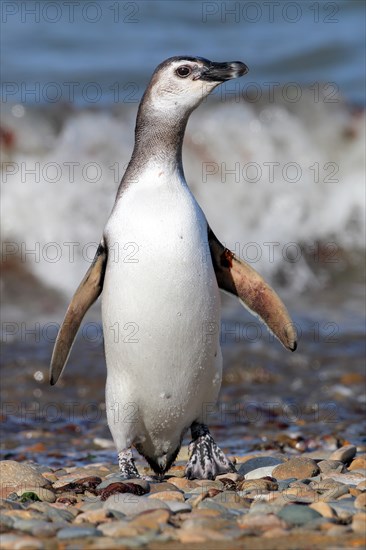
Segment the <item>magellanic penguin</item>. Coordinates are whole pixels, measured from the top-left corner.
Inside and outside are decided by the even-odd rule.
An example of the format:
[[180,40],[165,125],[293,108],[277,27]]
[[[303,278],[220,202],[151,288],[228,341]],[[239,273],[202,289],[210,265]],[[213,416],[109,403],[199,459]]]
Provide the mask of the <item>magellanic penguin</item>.
[[[138,110],[133,154],[119,188],[115,203],[93,262],[73,297],[58,335],[51,360],[50,383],[55,385],[63,369],[84,314],[102,292],[102,312],[107,370],[106,405],[108,422],[118,453],[121,478],[139,477],[132,453],[132,446],[145,458],[155,473],[161,477],[170,467],[178,454],[184,434],[190,427],[192,436],[186,473],[187,478],[209,479],[236,469],[213,440],[205,421],[206,404],[216,403],[222,379],[222,360],[219,335],[220,315],[220,289],[235,296],[265,323],[287,349],[294,351],[296,347],[295,333],[286,308],[278,296],[255,271],[222,245],[209,226],[204,214],[187,185],[182,168],[182,145],[187,121],[192,112],[212,90],[225,81],[245,75],[248,69],[241,61],[216,63],[200,57],[171,57],[157,67],[143,96]],[[126,251],[132,242],[134,254]]]

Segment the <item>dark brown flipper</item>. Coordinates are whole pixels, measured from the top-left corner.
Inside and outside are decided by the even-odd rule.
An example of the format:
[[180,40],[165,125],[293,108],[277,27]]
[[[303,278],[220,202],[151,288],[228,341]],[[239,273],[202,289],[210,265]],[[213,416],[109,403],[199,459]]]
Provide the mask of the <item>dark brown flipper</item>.
[[219,288],[232,294],[238,297],[246,308],[261,318],[271,331],[288,350],[295,351],[297,346],[296,339],[296,333],[294,327],[284,304],[276,293],[253,268],[236,257],[231,251],[224,247],[209,227],[208,232],[208,238],[212,260]]
[[107,259],[107,251],[102,241],[99,246],[92,264],[88,270],[84,278],[76,291],[68,308],[56,340],[52,356],[50,368],[50,384],[55,385],[64,368],[69,356],[74,341],[82,320],[86,312],[102,292]]

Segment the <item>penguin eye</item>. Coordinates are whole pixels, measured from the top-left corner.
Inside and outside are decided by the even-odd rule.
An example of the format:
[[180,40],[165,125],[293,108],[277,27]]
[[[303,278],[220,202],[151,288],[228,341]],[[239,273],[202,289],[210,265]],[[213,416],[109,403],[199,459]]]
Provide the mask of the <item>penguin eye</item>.
[[176,69],[176,73],[179,77],[184,78],[185,78],[191,74],[192,70],[189,66],[183,65]]

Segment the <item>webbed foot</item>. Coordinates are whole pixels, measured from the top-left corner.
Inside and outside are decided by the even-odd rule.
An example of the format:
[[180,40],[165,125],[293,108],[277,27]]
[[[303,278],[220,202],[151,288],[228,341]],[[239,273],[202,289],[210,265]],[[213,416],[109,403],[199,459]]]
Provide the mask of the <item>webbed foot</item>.
[[190,457],[186,467],[185,472],[187,479],[214,479],[218,475],[230,472],[236,472],[234,464],[229,461],[221,449],[217,446],[206,425],[197,423],[191,425],[192,441],[189,446],[189,453]]
[[134,458],[133,457],[131,447],[125,450],[118,453],[118,459],[120,472],[119,473],[121,479],[126,479],[141,478],[141,477],[136,467]]

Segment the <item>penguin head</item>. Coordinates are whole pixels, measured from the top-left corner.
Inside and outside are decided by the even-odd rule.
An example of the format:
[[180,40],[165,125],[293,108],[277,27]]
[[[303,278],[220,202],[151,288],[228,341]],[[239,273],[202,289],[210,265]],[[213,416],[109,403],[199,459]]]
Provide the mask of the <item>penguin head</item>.
[[243,62],[224,62],[216,63],[200,57],[179,56],[170,58],[161,63],[154,72],[145,94],[146,99],[148,99],[150,108],[163,112],[167,115],[171,114],[188,113],[195,109],[208,94],[217,86],[225,81],[245,75],[249,70]]

